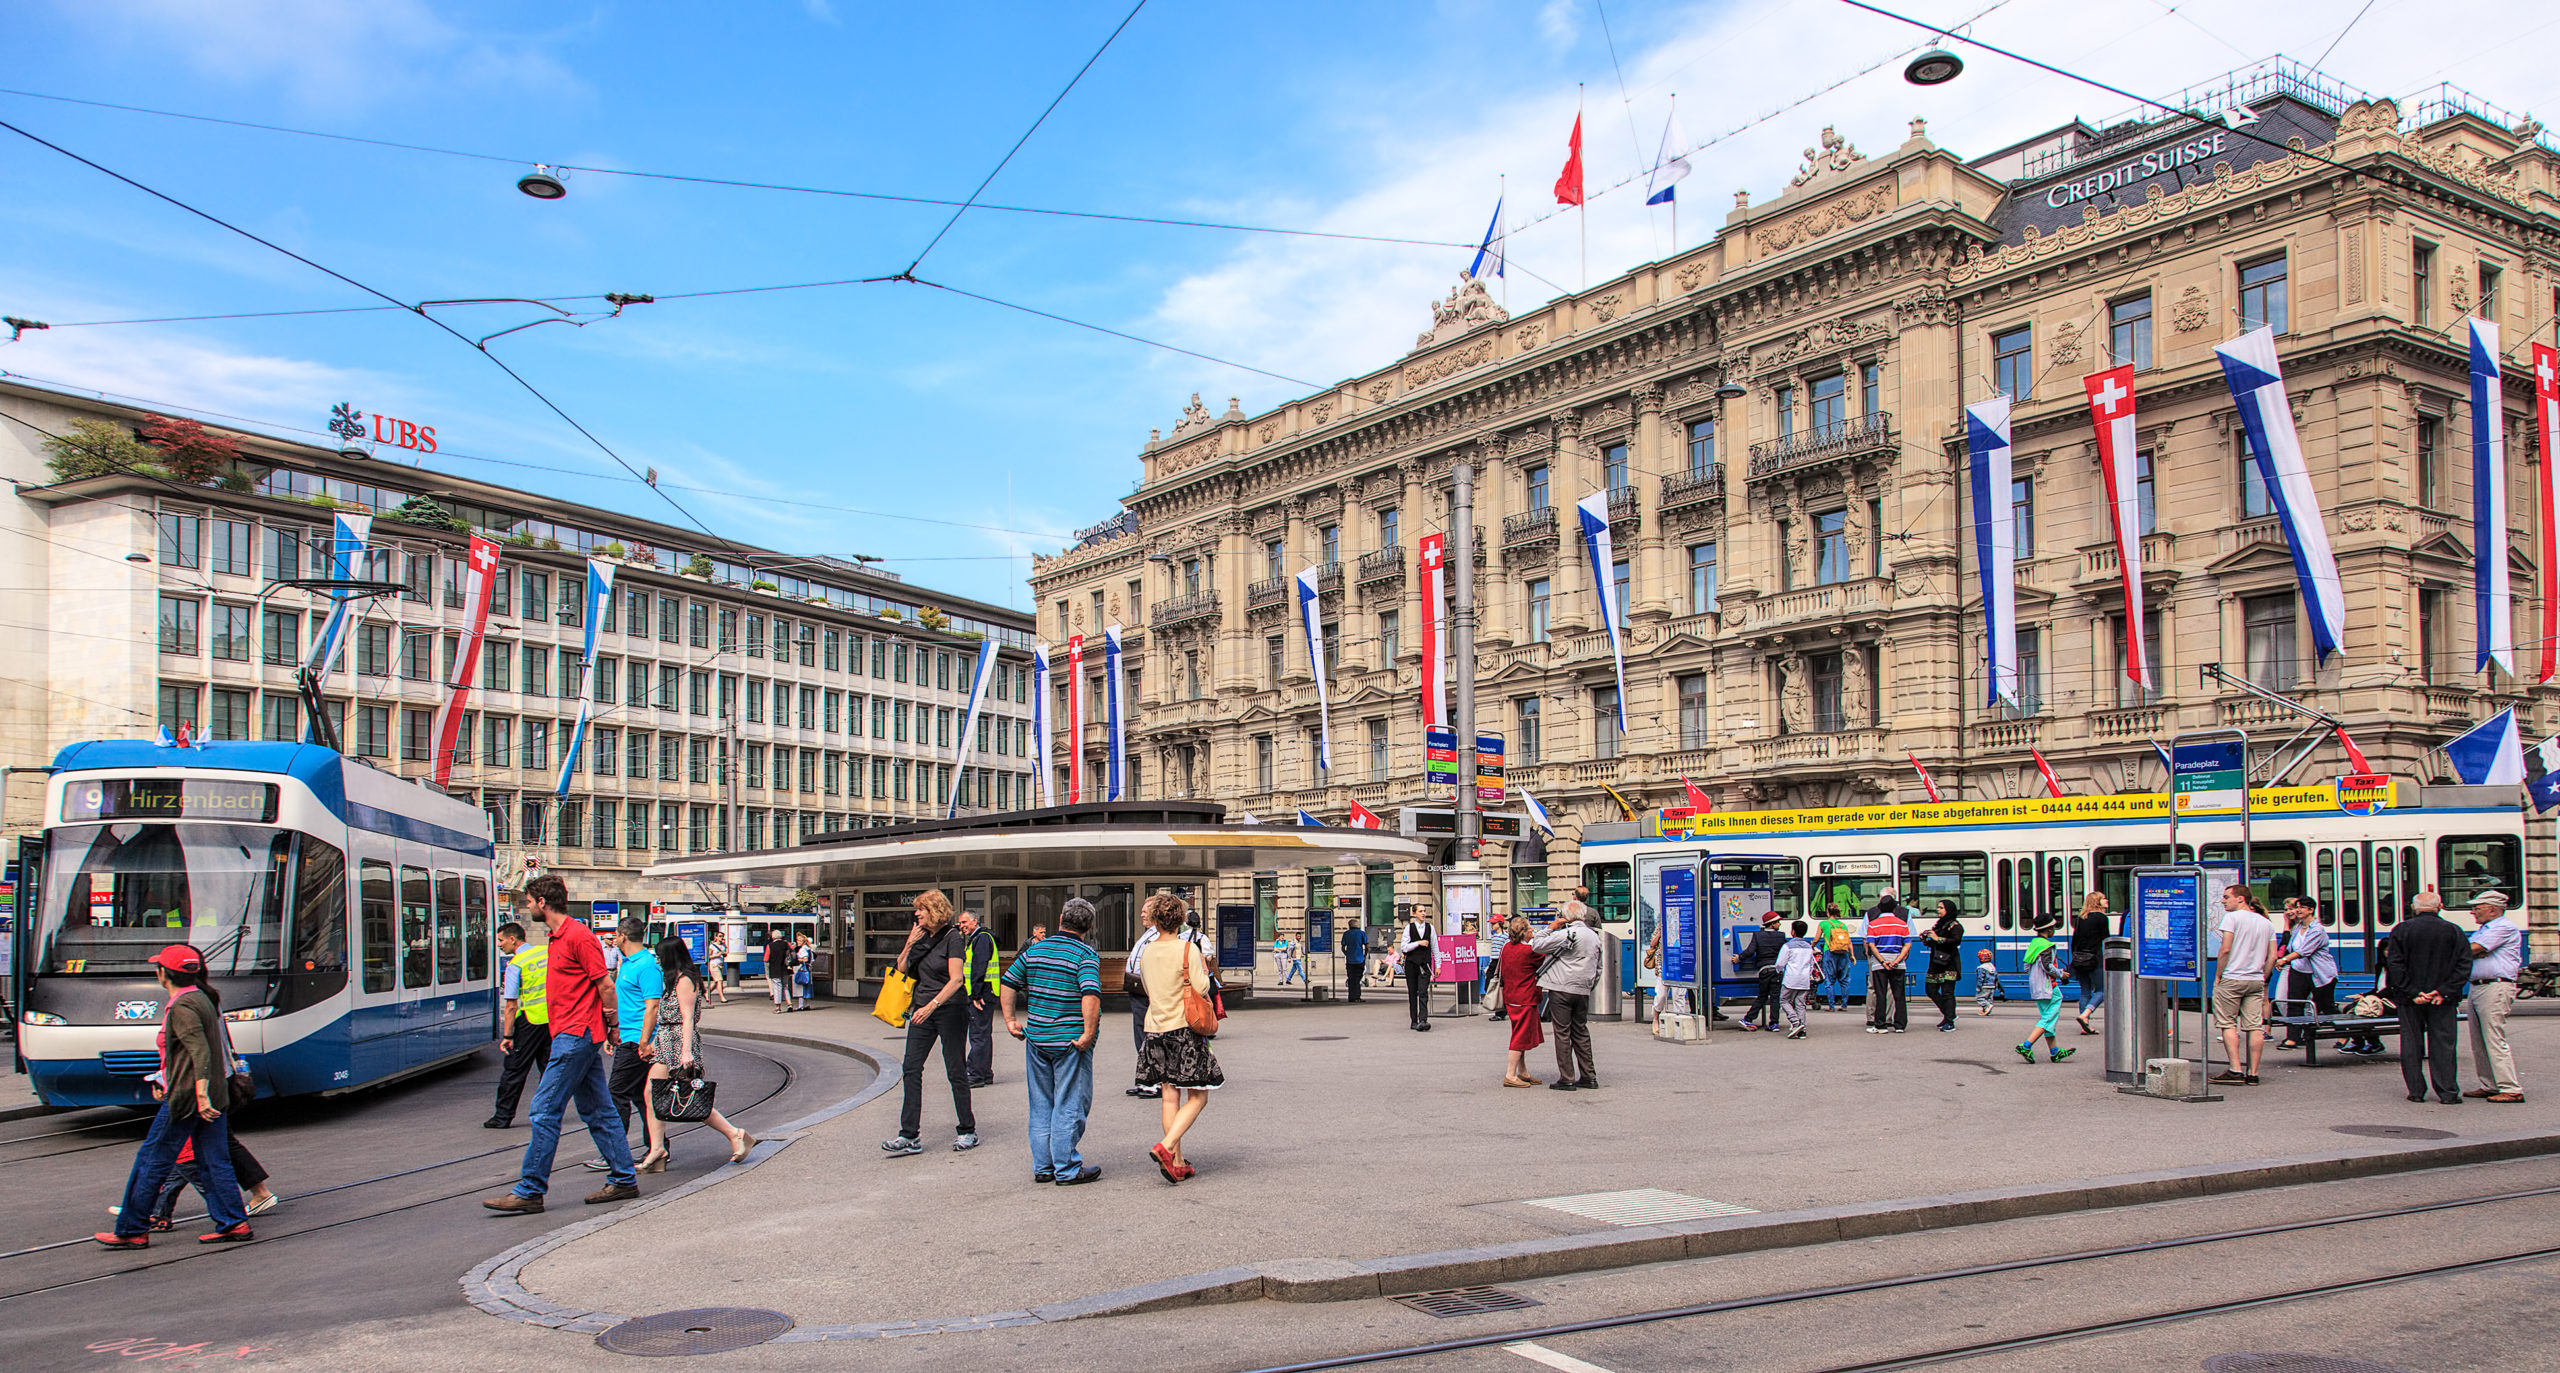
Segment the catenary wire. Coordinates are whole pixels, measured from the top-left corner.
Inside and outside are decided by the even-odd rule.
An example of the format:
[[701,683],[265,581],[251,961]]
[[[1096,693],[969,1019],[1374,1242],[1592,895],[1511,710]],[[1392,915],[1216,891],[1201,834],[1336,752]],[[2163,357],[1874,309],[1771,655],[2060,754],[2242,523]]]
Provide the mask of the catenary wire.
[[1316,390],[1324,389],[1322,384],[1217,357],[1190,349],[1151,339],[923,278],[904,278],[920,285],[1148,346],[1257,374]]

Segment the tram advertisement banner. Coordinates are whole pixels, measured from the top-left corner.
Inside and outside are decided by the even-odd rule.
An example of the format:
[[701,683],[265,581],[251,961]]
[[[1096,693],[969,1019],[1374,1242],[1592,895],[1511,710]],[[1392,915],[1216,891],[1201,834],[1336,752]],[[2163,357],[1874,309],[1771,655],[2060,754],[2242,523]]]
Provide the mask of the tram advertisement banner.
[[[1772,835],[1976,825],[2030,825],[2077,821],[2168,819],[2172,796],[2162,793],[1999,800],[1859,808],[1716,812],[1680,817],[1648,813],[1648,836]],[[2340,794],[2334,786],[2253,788],[2250,809],[2259,816],[2312,813],[2336,814]]]
[[2136,949],[2135,970],[2140,977],[2167,980],[2197,980],[2201,974],[2201,949],[2205,919],[2206,872],[2198,867],[2137,868],[2133,876],[2133,929]]
[[1665,986],[1690,986],[1698,982],[1697,873],[1693,868],[1667,868],[1662,872],[1660,905],[1662,936],[1660,979]]
[[1477,935],[1472,934],[1440,934],[1435,936],[1436,954],[1433,976],[1434,982],[1476,982],[1479,976]]

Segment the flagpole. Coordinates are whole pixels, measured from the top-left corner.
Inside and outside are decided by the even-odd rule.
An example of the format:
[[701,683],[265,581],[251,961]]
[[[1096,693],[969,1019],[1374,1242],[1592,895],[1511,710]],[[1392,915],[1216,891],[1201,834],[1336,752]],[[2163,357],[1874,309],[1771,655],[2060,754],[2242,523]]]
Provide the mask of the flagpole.
[[[1499,215],[1507,206],[1507,173],[1498,175],[1498,193],[1497,206]],[[1507,270],[1499,273],[1502,281],[1502,303],[1506,316],[1508,312],[1507,299]],[[1496,225],[1504,237],[1506,258],[1507,256],[1507,223]]]
[[[1671,217],[1672,221],[1671,225],[1673,237],[1672,255],[1677,256],[1680,251],[1680,245],[1677,226],[1678,214],[1676,192],[1676,185],[1670,203],[1672,213]],[[1676,92],[1671,95],[1671,121],[1676,122]],[[1661,161],[1659,152],[1657,158],[1657,172]],[[1666,129],[1673,125],[1667,122]]]
[[[1582,185],[1577,187],[1578,226],[1581,254],[1581,290],[1588,290],[1587,194],[1587,168],[1582,168]],[[1578,136],[1584,111],[1583,84],[1577,82],[1577,116],[1576,127]],[[1575,153],[1579,156],[1580,150],[1578,146]]]

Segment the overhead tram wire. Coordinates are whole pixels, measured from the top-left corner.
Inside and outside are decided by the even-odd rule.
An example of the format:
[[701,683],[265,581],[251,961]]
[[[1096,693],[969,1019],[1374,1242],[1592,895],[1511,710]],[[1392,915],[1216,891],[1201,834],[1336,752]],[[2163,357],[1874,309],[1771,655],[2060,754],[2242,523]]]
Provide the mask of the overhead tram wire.
[[1220,358],[1194,350],[1132,334],[934,281],[902,275],[901,280],[1069,325],[1224,366],[1265,376],[1318,391],[1326,389],[1323,384]]

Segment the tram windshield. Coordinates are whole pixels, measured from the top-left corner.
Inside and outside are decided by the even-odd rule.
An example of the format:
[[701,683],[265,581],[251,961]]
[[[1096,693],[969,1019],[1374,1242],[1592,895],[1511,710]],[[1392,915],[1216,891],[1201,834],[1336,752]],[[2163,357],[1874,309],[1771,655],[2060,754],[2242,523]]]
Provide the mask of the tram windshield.
[[170,943],[187,942],[205,953],[209,971],[217,976],[274,972],[282,966],[292,832],[265,826],[128,822],[54,828],[49,830],[35,964],[40,974],[150,975],[149,956]]

